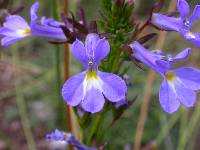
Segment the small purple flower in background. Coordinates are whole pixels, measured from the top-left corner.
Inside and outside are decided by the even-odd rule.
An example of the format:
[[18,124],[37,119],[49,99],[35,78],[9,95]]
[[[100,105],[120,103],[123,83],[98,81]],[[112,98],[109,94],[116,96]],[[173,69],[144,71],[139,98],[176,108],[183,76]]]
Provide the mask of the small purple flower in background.
[[200,89],[200,70],[195,69],[190,67],[183,67],[176,69],[172,69],[174,62],[181,61],[185,60],[188,56],[190,52],[190,49],[186,49],[174,57],[172,57],[160,51],[159,52],[155,51],[150,52],[137,42],[133,42],[130,46],[132,48],[133,52],[133,56],[140,61],[158,73],[162,76],[164,80],[161,85],[160,87],[159,96],[160,103],[165,112],[172,113],[176,111],[177,111],[181,103],[187,107],[193,107],[196,101],[196,94],[194,91]]
[[97,150],[94,148],[90,148],[81,143],[74,138],[71,134],[72,133],[63,132],[65,131],[60,131],[56,129],[56,130],[49,134],[47,134],[46,139],[51,142],[60,142],[68,144],[72,144],[71,145],[79,150]]
[[47,134],[46,139],[47,137],[47,140],[51,141],[52,140],[61,141],[65,141],[73,136],[69,133],[65,133],[60,131],[56,129],[55,131],[50,134]]
[[64,23],[57,21],[52,18],[46,18],[44,15],[41,19],[41,21],[42,22],[38,23],[38,18],[37,14],[36,14],[39,8],[39,3],[37,2],[33,4],[30,11],[31,19],[31,34],[35,36],[47,37],[48,38],[57,40],[66,41],[66,37],[63,32],[61,28],[59,27],[62,25],[64,25]]
[[169,30],[173,31],[180,32],[185,39],[189,41],[194,43],[195,45],[200,46],[200,34],[196,33],[194,33],[191,31],[193,23],[198,20],[200,19],[200,5],[196,5],[193,12],[191,16],[189,16],[190,14],[190,8],[186,0],[178,0],[177,7],[178,10],[180,14],[180,16],[179,18],[173,17],[171,17],[157,13],[153,13],[151,23],[155,26],[161,29],[165,30]]
[[88,34],[86,38],[85,45],[80,41],[76,40],[72,45],[71,51],[75,58],[77,59],[84,65],[85,71],[82,72],[70,78],[63,86],[62,91],[62,95],[64,99],[69,105],[74,106],[80,105],[84,110],[88,112],[95,113],[101,111],[103,107],[105,102],[105,98],[112,102],[118,102],[124,98],[127,91],[127,87],[125,81],[117,75],[110,73],[102,72],[98,70],[98,64],[109,54],[110,48],[108,41],[104,38],[100,40],[99,35],[91,33],[93,34]]
[[0,27],[0,36],[2,36],[1,45],[3,46],[7,46],[22,39],[31,35],[32,36],[38,36],[45,37],[56,40],[66,41],[66,38],[61,28],[59,26],[64,24],[61,22],[56,21],[51,18],[47,19],[44,17],[42,17],[40,25],[38,22],[36,13],[39,7],[39,3],[37,2],[32,5],[30,13],[31,15],[31,21],[30,25],[28,24],[26,20],[24,20],[21,16],[15,15],[11,15],[7,17],[5,23],[4,21],[3,27]]
[[0,36],[4,36],[3,37],[1,41],[1,45],[3,46],[7,46],[24,38],[31,35],[30,32],[30,27],[26,21],[21,17],[17,15],[11,15],[6,18],[6,22],[3,25],[3,27],[0,27]]

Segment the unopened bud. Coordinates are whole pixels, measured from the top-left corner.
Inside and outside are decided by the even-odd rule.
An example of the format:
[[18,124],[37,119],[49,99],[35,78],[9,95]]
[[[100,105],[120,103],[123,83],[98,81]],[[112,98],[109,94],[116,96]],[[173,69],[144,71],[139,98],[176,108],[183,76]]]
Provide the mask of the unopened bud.
[[116,7],[117,6],[119,6],[120,7],[124,5],[125,0],[115,0]]

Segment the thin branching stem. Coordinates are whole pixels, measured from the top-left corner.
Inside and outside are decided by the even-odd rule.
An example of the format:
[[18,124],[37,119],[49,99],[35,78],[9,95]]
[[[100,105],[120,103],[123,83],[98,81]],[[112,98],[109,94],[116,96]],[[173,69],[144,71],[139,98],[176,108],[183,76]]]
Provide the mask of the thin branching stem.
[[[69,49],[68,44],[65,44],[64,47],[64,80],[67,80],[69,77],[69,58],[70,60],[69,53]],[[67,123],[67,129],[68,131],[72,131],[71,122],[70,106],[68,105],[66,105],[66,113],[67,121],[66,119]],[[64,14],[67,15],[68,9],[68,0],[64,0],[63,9]]]
[[[70,73],[69,68],[69,61],[70,63],[69,58],[70,60],[69,48],[68,44],[65,44],[64,47],[64,78],[65,82],[69,77],[70,75],[69,71]],[[66,112],[66,118],[67,130],[70,132],[72,132],[72,127],[71,116],[72,116],[71,112],[70,108],[71,109],[69,105],[64,106],[67,108],[65,108]],[[64,0],[63,9],[64,15],[67,15],[68,11],[68,0]],[[73,147],[72,146],[68,147],[71,149],[69,150],[73,150]]]
[[[58,116],[57,121],[57,125],[62,126],[60,127],[65,127],[65,116],[64,111],[65,113],[64,109],[66,109],[62,106],[64,106],[64,102],[62,101],[61,92],[61,84],[62,80],[61,71],[61,52],[60,52],[61,50],[59,46],[57,45],[56,44],[54,51],[55,67],[56,83],[56,95],[57,99],[56,103],[57,113],[60,114],[56,116]],[[59,19],[59,15],[57,1],[53,0],[52,1],[52,13],[55,19]]]

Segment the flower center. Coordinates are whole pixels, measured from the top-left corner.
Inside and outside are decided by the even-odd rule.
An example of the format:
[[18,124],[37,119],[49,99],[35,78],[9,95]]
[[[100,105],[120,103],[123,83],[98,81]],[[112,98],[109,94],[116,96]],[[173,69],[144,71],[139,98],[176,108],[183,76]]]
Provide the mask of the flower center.
[[184,30],[190,30],[192,26],[191,22],[187,19],[183,21],[183,26]]
[[24,32],[22,33],[26,35],[30,33],[30,29],[26,29],[23,31]]
[[88,67],[90,68],[94,66],[94,58],[91,56],[89,56],[88,61]]
[[94,70],[88,70],[88,71],[86,75],[86,80],[95,79],[99,78],[98,77],[97,72]]
[[63,132],[63,135],[65,139],[71,138],[72,135],[69,133],[67,133]]
[[166,76],[167,80],[172,82],[176,77],[176,75],[170,72],[167,72]]
[[185,20],[184,23],[185,26],[190,26],[190,22],[187,20]]
[[165,61],[169,62],[173,61],[173,59],[171,55],[169,54],[167,54],[159,50],[154,50],[153,53],[157,55],[157,57]]
[[188,35],[190,38],[195,38],[194,34],[190,31],[189,30]]
[[30,29],[28,28],[28,29],[21,30],[23,29],[21,29],[16,31],[18,35],[22,36],[30,34]]
[[164,55],[160,58],[163,58],[161,59],[168,62],[172,62],[173,60],[172,56],[168,54],[166,55]]

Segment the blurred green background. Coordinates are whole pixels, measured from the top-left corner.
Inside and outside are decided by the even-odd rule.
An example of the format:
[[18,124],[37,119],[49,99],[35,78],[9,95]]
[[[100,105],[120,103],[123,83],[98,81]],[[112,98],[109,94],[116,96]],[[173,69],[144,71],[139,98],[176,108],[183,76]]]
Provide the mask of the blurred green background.
[[[58,55],[60,60],[59,68],[61,69],[61,84],[64,84],[63,75],[63,46],[57,47],[47,42],[47,40],[40,38],[30,37],[8,47],[0,47],[0,149],[26,150],[34,147],[34,142],[38,150],[53,148],[46,142],[45,137],[46,133],[56,128],[64,130],[62,119],[65,115],[59,106],[64,104],[59,92],[57,75]],[[158,75],[152,87],[153,92],[151,96],[151,100],[148,106],[149,110],[142,138],[142,149],[147,150],[155,149],[170,150],[200,150],[200,133],[199,126],[200,116],[199,99],[195,108],[187,110],[183,107],[177,112],[172,115],[165,114],[159,105],[158,94],[161,79]],[[124,113],[122,117],[109,132],[107,138],[109,145],[109,149],[114,150],[129,150],[133,144],[141,106],[148,70],[143,71],[138,69],[132,62],[124,64],[131,67],[128,73],[130,83],[128,97],[131,99],[137,95],[138,97],[135,103]],[[171,53],[175,54],[179,51],[187,47],[192,47],[193,51],[187,63],[193,66],[200,68],[200,53],[199,49],[182,39],[180,35],[175,33],[169,33],[164,44],[164,50]],[[101,6],[101,0],[69,0],[69,11],[76,14],[77,6],[82,6],[85,11],[87,20],[93,20],[98,19]],[[62,11],[62,0],[39,0],[40,6],[38,15],[52,17],[54,11],[59,15]],[[151,7],[154,1],[144,0],[135,0],[136,7],[134,12],[141,21],[147,17]],[[31,6],[35,1],[31,0],[10,0],[7,7],[9,8],[22,5],[26,8],[19,14],[29,20],[29,10]],[[81,65],[72,57],[70,57],[70,74],[73,75],[81,71]],[[189,0],[192,8],[200,2],[199,0]],[[166,11],[171,0],[166,1],[162,11]],[[195,25],[195,30],[200,32],[200,22]],[[32,133],[25,134],[24,130],[28,130],[30,125]],[[149,43],[153,49],[156,38]],[[159,32],[154,29],[150,28],[151,32]],[[53,5],[55,1],[57,2],[57,6]],[[2,5],[0,12],[4,10]],[[29,146],[26,142],[29,141]],[[25,126],[22,125],[24,122]]]

